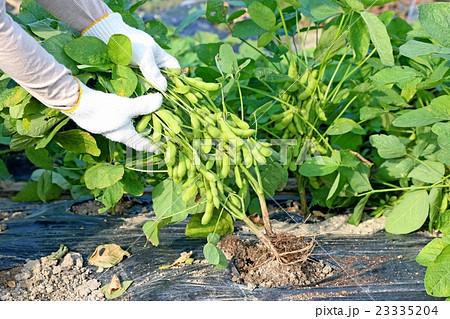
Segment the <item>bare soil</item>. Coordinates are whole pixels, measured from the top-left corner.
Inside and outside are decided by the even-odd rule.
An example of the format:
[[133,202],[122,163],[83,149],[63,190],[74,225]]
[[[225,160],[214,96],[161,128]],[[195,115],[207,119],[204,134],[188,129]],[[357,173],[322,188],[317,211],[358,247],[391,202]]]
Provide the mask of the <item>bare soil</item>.
[[283,235],[279,236],[279,240],[272,240],[277,249],[284,248],[280,251],[290,252],[298,250],[303,250],[296,255],[291,255],[289,264],[281,263],[274,258],[266,246],[259,243],[248,240],[244,241],[233,236],[229,236],[218,244],[224,252],[230,262],[232,273],[232,280],[239,283],[247,284],[250,289],[254,288],[258,286],[268,288],[287,286],[304,286],[316,283],[336,273],[334,269],[320,261],[316,261],[309,258],[311,251],[312,245],[302,238]]
[[[148,212],[148,209],[138,200],[134,198],[130,198],[124,197],[116,206],[114,213],[110,209],[101,215],[109,215],[114,214],[123,215],[135,213],[141,213]],[[104,208],[104,205],[100,202],[93,199],[74,204],[70,207],[70,211],[76,214],[83,215],[99,215],[99,209]]]
[[6,270],[0,271],[0,301],[27,301],[34,300],[57,301],[69,301],[83,300],[87,301],[104,300],[104,295],[100,289],[101,283],[95,279],[90,279],[91,270],[83,266],[83,259],[80,253],[68,253],[62,260],[49,260],[46,256],[36,260],[29,260],[25,265]]

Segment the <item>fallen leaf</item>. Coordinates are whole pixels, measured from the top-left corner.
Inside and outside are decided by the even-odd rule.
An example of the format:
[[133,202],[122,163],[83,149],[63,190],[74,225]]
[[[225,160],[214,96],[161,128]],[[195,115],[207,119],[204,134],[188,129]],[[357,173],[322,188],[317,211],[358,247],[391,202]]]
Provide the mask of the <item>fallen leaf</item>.
[[15,288],[16,286],[16,285],[15,281],[8,281],[7,284],[8,287],[11,288]]
[[161,270],[167,269],[180,264],[185,263],[188,259],[192,259],[193,262],[193,259],[189,257],[191,257],[193,253],[192,249],[190,252],[182,252],[180,255],[172,264],[168,265],[164,265],[159,267],[160,271]]
[[111,281],[108,288],[108,292],[110,295],[114,291],[122,288],[120,280],[116,274],[113,274]]
[[264,224],[260,216],[256,213],[253,214],[249,216],[249,217],[252,222],[258,225],[264,225]]
[[110,300],[120,297],[122,294],[126,292],[126,291],[130,286],[133,282],[134,281],[125,281],[121,283],[120,288],[116,289],[117,290],[111,290],[110,288],[111,283],[104,286],[101,289],[107,299]]
[[97,247],[95,251],[89,259],[88,262],[92,265],[104,268],[109,268],[114,266],[121,262],[125,256],[130,256],[129,252],[123,250],[119,245],[115,244],[104,244],[106,245],[101,245]]

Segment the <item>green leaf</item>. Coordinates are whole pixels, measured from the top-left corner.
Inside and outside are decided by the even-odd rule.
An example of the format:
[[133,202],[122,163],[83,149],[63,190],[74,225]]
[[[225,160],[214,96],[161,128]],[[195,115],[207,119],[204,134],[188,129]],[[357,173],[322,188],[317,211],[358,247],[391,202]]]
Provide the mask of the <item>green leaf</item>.
[[108,55],[107,46],[104,42],[97,38],[88,36],[84,36],[75,39],[65,45],[64,49],[66,54],[72,59],[79,63],[79,64],[96,66],[100,65],[105,65],[110,63],[110,59]]
[[266,31],[262,28],[257,25],[253,20],[246,20],[235,23],[235,27],[232,33],[232,37],[240,38],[244,39],[254,37],[258,37],[265,33]]
[[134,92],[138,83],[138,80],[136,75],[131,68],[126,66],[120,65],[116,65],[113,69],[111,84],[114,89],[115,93],[120,96],[126,97],[130,97]]
[[433,233],[434,226],[439,218],[439,212],[441,207],[442,199],[442,189],[440,188],[432,188],[429,192],[428,199],[430,207],[429,212],[429,231]]
[[331,187],[326,199],[327,202],[331,200],[329,199],[332,199],[336,192],[338,188],[340,181],[340,172],[338,172],[336,177]]
[[179,33],[181,32],[187,27],[200,18],[206,14],[206,11],[204,10],[196,10],[191,13],[179,24],[175,30],[175,33]]
[[270,43],[275,36],[276,35],[274,31],[269,31],[261,35],[258,39],[257,46],[260,47],[264,47]]
[[378,85],[393,84],[391,83],[398,84],[403,84],[407,82],[412,81],[414,78],[421,77],[421,73],[412,68],[405,66],[395,66],[391,68],[386,68],[378,72],[374,75],[369,78]]
[[54,127],[50,133],[47,132],[46,136],[45,136],[36,143],[36,149],[44,148],[44,147],[48,145],[53,138],[60,129],[69,122],[70,118],[69,119],[68,117],[63,120],[56,126]]
[[393,51],[389,36],[385,26],[380,20],[377,16],[370,12],[366,11],[361,13],[361,15],[365,22],[368,28],[371,40],[375,47],[382,63],[387,66],[394,66],[394,60]]
[[9,179],[10,177],[10,175],[6,166],[5,162],[1,159],[0,160],[0,179]]
[[450,235],[450,209],[442,213],[439,217],[437,227],[442,233],[446,235]]
[[332,158],[324,156],[317,156],[309,160],[308,160],[301,165],[299,169],[299,173],[304,176],[322,176],[330,174],[337,170],[340,165]]
[[74,60],[73,60],[65,53],[64,49],[65,45],[73,40],[72,36],[63,32],[62,34],[57,35],[50,38],[41,43],[42,47],[48,51],[57,61],[65,66],[70,69],[73,75],[77,75],[79,72],[77,65]]
[[224,1],[222,0],[207,0],[206,15],[207,20],[213,23],[222,23],[226,22],[226,16],[229,8],[224,6]]
[[146,236],[147,240],[151,242],[153,246],[157,247],[160,243],[159,238],[159,230],[163,228],[165,226],[170,223],[170,218],[163,218],[155,221],[152,220],[145,223],[142,228],[143,232]]
[[353,19],[354,21],[350,28],[348,35],[348,39],[351,47],[352,47],[355,57],[355,62],[361,62],[366,56],[368,52],[370,45],[370,36],[369,31],[363,19],[360,18],[360,15],[355,14]]
[[363,135],[365,132],[363,128],[361,126],[351,119],[347,118],[340,118],[336,120],[335,120],[331,126],[330,127],[327,133],[329,135],[342,135],[346,133],[351,132],[355,134],[358,134]]
[[61,34],[62,31],[53,28],[49,25],[53,22],[57,22],[55,20],[48,18],[46,19],[27,24],[27,28],[28,26],[32,32],[37,36],[43,39],[47,39]]
[[93,136],[87,132],[79,129],[75,129],[67,131],[61,132],[56,134],[54,139],[57,144],[64,149],[76,153],[85,153],[90,154],[94,156],[98,156],[101,154],[101,150],[98,148],[97,143]]
[[450,245],[450,237],[446,236],[442,237],[444,238],[435,238],[426,245],[419,253],[416,257],[416,262],[424,266],[429,266],[436,258],[442,251],[445,247]]
[[404,158],[400,159],[390,159],[383,162],[380,166],[379,170],[376,175],[376,177],[388,181],[392,181],[404,178],[406,178],[411,170],[413,169],[414,165],[414,160],[410,158]]
[[442,163],[446,165],[450,165],[450,122],[447,122],[443,123],[435,123],[432,128],[432,132],[437,135],[437,140],[438,144],[441,149],[438,155],[437,159]]
[[450,296],[450,245],[447,245],[431,264],[427,268],[424,281],[426,290],[428,294],[438,297],[445,297]]
[[40,199],[44,202],[48,201],[47,200],[47,193],[51,190],[52,186],[52,172],[48,170],[45,170],[40,177],[37,183],[37,194]]
[[125,170],[123,178],[118,182],[122,184],[123,190],[125,192],[132,195],[136,196],[140,196],[142,195],[144,190],[144,186],[142,182],[139,179],[139,175],[132,171]]
[[181,190],[181,186],[179,183],[175,183],[172,179],[166,179],[161,182],[154,188],[153,195],[153,207],[155,214],[158,218],[163,218],[174,217],[179,220],[183,220],[187,217],[188,213],[186,210],[186,204],[181,198],[182,195]]
[[442,163],[429,160],[424,160],[409,173],[408,177],[413,178],[425,183],[430,183],[430,184],[438,182],[442,179],[445,173],[445,167]]
[[110,37],[107,46],[107,52],[109,57],[113,63],[125,66],[129,65],[132,59],[132,44],[130,39],[126,36],[122,34],[115,34]]
[[53,167],[53,160],[46,149],[41,149],[27,148],[26,150],[25,148],[25,153],[29,161],[35,165],[36,166],[45,169],[51,170]]
[[103,189],[103,194],[96,199],[105,205],[106,206],[98,210],[99,214],[104,213],[109,209],[115,206],[123,196],[123,191],[122,184],[119,182],[116,183]]
[[12,107],[18,104],[24,100],[24,99],[28,94],[29,93],[19,86],[12,87],[14,88],[4,90],[3,92],[0,92],[0,110],[4,108],[5,107]]
[[206,260],[213,265],[215,265],[219,264],[220,260],[220,257],[219,252],[217,247],[211,243],[207,243],[203,248],[203,253]]
[[[56,172],[53,171],[51,172],[52,178],[51,182],[56,185],[58,185],[61,189],[66,190],[70,189],[71,188],[71,184],[60,174]],[[42,174],[47,171],[43,169],[36,169],[32,174],[30,178],[31,181],[38,181],[42,175]]]
[[195,214],[191,216],[187,225],[185,229],[185,236],[193,238],[205,238],[211,233],[215,231],[217,235],[221,236],[225,236],[230,234],[234,232],[233,221],[231,217],[227,212],[223,211],[221,216],[219,220],[220,213],[215,210],[213,216],[208,224],[204,225],[201,222],[202,214]]
[[345,0],[345,3],[351,8],[355,11],[359,12],[364,10],[364,6],[360,1],[356,0]]
[[387,110],[381,109],[382,108],[363,106],[359,111],[360,120],[363,121],[373,119],[378,117],[382,115],[383,114],[387,113]]
[[121,283],[121,289],[119,289],[115,290],[110,293],[109,292],[109,288],[110,284],[107,284],[101,288],[106,298],[106,299],[111,300],[115,299],[119,297],[130,287],[133,282],[134,281],[124,281],[122,282]]
[[354,192],[361,193],[366,191],[373,190],[369,180],[370,168],[364,163],[360,162],[355,168],[343,167],[340,168],[340,171],[346,176],[349,183]]
[[300,10],[305,17],[314,22],[320,22],[325,20],[335,15],[342,13],[340,7],[331,0],[323,0],[319,1],[315,0],[300,0],[298,1],[301,6]]
[[231,45],[227,44],[223,44],[220,46],[219,53],[219,61],[220,69],[226,74],[230,74],[236,72],[238,67],[238,63],[236,57],[232,48]]
[[113,185],[121,179],[124,173],[124,167],[120,165],[114,165],[107,163],[100,163],[93,166],[86,170],[84,177],[87,189],[101,189],[106,188]]
[[254,0],[248,7],[248,12],[253,21],[260,27],[268,31],[272,29],[276,24],[276,17],[273,11],[266,6],[260,2]]
[[419,20],[422,27],[432,38],[441,44],[446,47],[450,47],[450,40],[448,35],[450,34],[450,3],[441,2],[443,3],[422,4],[418,7],[419,11]]
[[431,54],[450,54],[450,49],[432,44],[418,41],[416,40],[410,40],[402,45],[399,49],[400,54],[404,56],[412,58],[414,57]]
[[400,127],[414,127],[430,125],[440,121],[446,121],[450,120],[450,95],[443,95],[432,100],[429,106],[414,110],[409,111],[403,114],[397,118],[393,121],[393,125]]
[[[38,182],[30,182],[11,200],[14,202],[33,202],[41,200],[38,194]],[[62,190],[61,188],[54,184],[53,183],[50,189],[45,195],[47,201],[58,199],[61,194]]]
[[[342,36],[336,39],[336,35],[338,31],[339,26],[339,22],[338,18],[334,18],[331,22],[327,24],[322,33],[320,37],[319,42],[314,52],[314,58],[320,62],[325,56],[329,59],[341,50],[345,45],[345,37]],[[326,52],[330,52],[326,54]]]
[[348,220],[347,223],[357,226],[358,226],[362,218],[363,212],[368,200],[370,196],[371,195],[365,195],[364,197],[359,200],[355,207],[351,216]]
[[36,139],[32,137],[18,134],[17,133],[12,136],[9,146],[11,150],[15,151],[19,151],[31,146],[35,143]]
[[377,134],[379,135],[374,135],[370,136],[370,142],[377,150],[380,156],[381,157],[386,159],[397,158],[406,155],[406,149],[404,145],[400,141],[398,137],[391,135]]
[[199,44],[196,49],[196,52],[199,59],[204,63],[209,66],[215,66],[215,58],[218,53],[219,53],[219,50],[220,46],[224,43],[218,42],[220,43],[211,43]]
[[366,7],[370,7],[382,5],[388,3],[398,1],[396,0],[360,0],[364,5]]
[[262,182],[262,186],[265,192],[265,195],[270,196],[274,196],[276,191],[281,189],[287,182],[288,178],[288,173],[286,169],[285,169],[276,161],[273,158],[269,157],[266,164],[259,167]]
[[393,208],[393,209],[387,217],[385,227],[387,232],[398,234],[406,234],[414,231],[420,228],[424,223],[428,216],[429,207],[428,200],[428,194],[424,189],[407,193],[403,200]]

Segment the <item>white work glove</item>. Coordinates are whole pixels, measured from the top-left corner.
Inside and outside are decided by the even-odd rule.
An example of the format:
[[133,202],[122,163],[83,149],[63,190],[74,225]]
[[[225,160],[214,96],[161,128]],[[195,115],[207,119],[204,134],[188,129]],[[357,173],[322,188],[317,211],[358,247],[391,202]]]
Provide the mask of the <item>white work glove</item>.
[[120,142],[138,151],[142,151],[159,153],[157,147],[146,138],[140,136],[133,126],[132,118],[154,112],[162,105],[162,94],[156,93],[134,98],[130,98],[122,97],[117,95],[94,90],[89,88],[79,81],[80,87],[80,93],[79,100],[76,106],[63,112],[82,128],[92,133],[101,134],[113,141]]
[[178,61],[172,56],[166,52],[156,43],[152,37],[143,31],[131,27],[124,23],[119,13],[111,13],[105,18],[99,21],[85,31],[82,36],[93,36],[98,38],[107,44],[111,36],[115,34],[122,34],[126,36],[131,40],[132,46],[132,60],[131,64],[139,67],[142,73],[151,84],[161,91],[166,91],[167,87],[167,81],[161,73],[159,68],[180,68]]

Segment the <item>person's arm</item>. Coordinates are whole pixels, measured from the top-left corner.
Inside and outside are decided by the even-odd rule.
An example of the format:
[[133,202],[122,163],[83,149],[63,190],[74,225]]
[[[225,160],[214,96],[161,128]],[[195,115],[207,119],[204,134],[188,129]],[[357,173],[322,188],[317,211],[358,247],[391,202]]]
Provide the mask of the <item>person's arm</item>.
[[104,135],[107,138],[124,144],[139,151],[156,152],[157,148],[146,138],[141,137],[136,131],[133,125],[132,118],[137,116],[151,113],[159,108],[162,102],[162,95],[158,93],[131,99],[90,89],[77,80],[66,67],[59,63],[16,23],[6,13],[5,0],[0,0],[0,69],[23,87],[36,98],[49,107],[60,109],[82,128],[90,132]]
[[5,0],[0,0],[0,69],[7,74],[36,98],[44,104],[53,108],[67,108],[76,104],[79,94],[79,85],[66,67],[59,63],[29,35],[17,24],[13,22],[11,18],[6,12]]
[[162,91],[166,91],[167,83],[165,78],[160,72],[159,68],[180,68],[178,61],[159,46],[150,35],[142,31],[129,26],[123,21],[120,13],[113,13],[101,0],[61,0],[57,1],[45,0],[37,0],[42,6],[56,17],[84,36],[93,36],[98,38],[107,44],[112,34],[122,34],[126,36],[131,40],[132,46],[132,65],[138,66],[145,77],[153,86]]

